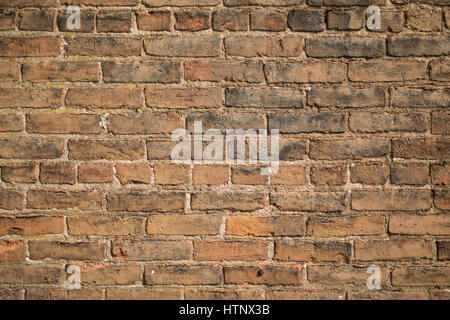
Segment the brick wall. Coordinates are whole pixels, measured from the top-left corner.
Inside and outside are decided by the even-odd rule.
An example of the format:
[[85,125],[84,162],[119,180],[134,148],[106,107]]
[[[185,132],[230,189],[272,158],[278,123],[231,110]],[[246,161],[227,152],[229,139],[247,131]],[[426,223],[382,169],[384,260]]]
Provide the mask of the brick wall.
[[[127,298],[152,299],[319,299],[450,298],[450,163],[450,59],[450,8],[447,0],[165,0],[0,0],[0,298],[5,299],[118,299]],[[280,169],[275,175],[263,176],[256,165],[198,164],[175,164],[169,159],[173,145],[170,134],[178,128],[192,128],[194,120],[201,120],[205,129],[280,129]],[[381,8],[381,30],[366,29],[366,8],[373,3]],[[81,5],[81,28],[68,29],[67,5]],[[368,290],[367,266],[379,266],[382,289]],[[80,267],[81,290],[67,288],[70,266]]]

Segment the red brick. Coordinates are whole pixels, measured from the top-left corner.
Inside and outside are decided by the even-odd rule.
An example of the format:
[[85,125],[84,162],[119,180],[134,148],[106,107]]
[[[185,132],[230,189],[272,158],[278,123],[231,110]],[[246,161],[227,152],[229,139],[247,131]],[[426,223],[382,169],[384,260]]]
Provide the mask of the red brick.
[[17,163],[13,164],[1,165],[1,177],[3,181],[10,183],[33,183],[37,181],[38,177],[38,165],[35,163]]
[[19,107],[28,108],[54,108],[59,107],[63,105],[63,91],[60,89],[51,88],[53,89],[45,89],[11,88],[0,88],[0,108],[21,108]]
[[446,113],[447,112],[444,112],[440,113],[433,113],[432,116],[432,126],[431,130],[433,134],[450,134],[450,112]]
[[403,260],[426,259],[432,259],[433,255],[433,242],[428,240],[414,239],[395,239],[391,240],[380,240],[360,241],[356,241],[354,245],[355,257],[358,260],[366,261],[381,260]]
[[9,12],[3,11],[1,12],[0,13],[0,31],[5,31],[14,30],[15,28],[16,13],[14,12]]
[[214,191],[210,192],[198,192],[191,195],[191,208],[194,210],[220,210],[243,211],[252,211],[264,208],[266,204],[266,198],[265,194],[258,192],[234,191],[235,192],[223,191]]
[[400,139],[392,139],[392,150],[394,158],[405,158],[428,159],[445,159],[450,157],[450,140],[442,138],[443,139],[435,138],[407,138],[403,139],[399,138]]
[[27,62],[24,64],[22,69],[24,81],[39,82],[59,81],[63,82],[67,81],[80,82],[84,81],[89,82],[97,82],[100,78],[100,67],[99,63],[91,62],[63,62],[53,61],[49,62]]
[[24,203],[23,205],[24,200],[24,195],[21,191],[17,190],[9,189],[0,189],[0,209],[9,210],[23,209]]
[[357,211],[411,211],[426,210],[431,207],[431,192],[428,190],[354,190],[352,193],[352,208]]
[[72,107],[91,108],[137,108],[143,106],[142,89],[134,88],[129,89],[127,88],[71,88],[67,93],[65,101],[66,101],[66,106]]
[[252,57],[299,57],[302,53],[303,38],[295,35],[286,35],[284,36],[271,36],[267,37],[257,36],[232,36],[225,39],[225,51],[227,56],[238,56],[251,58]]
[[164,289],[162,290],[130,288],[132,289],[124,288],[108,288],[106,292],[106,299],[109,300],[182,300],[182,290],[174,290]]
[[307,231],[308,235],[319,237],[341,237],[367,235],[379,235],[385,233],[385,216],[349,216],[347,217],[327,217],[311,218],[307,223]]
[[303,216],[228,216],[226,219],[226,235],[249,236],[258,236],[262,237],[273,236],[300,236],[304,234],[305,230],[305,220]]
[[12,217],[4,216],[0,217],[0,236],[9,235],[17,235],[28,236],[50,234],[62,234],[64,231],[64,217],[54,216],[18,216]]
[[176,215],[151,215],[147,221],[147,233],[151,235],[218,235],[220,227],[222,223],[222,217],[207,215],[188,215],[184,216]]
[[392,274],[392,284],[395,286],[409,286],[413,287],[420,286],[448,286],[450,283],[450,268],[447,266],[440,267],[428,266],[398,266],[393,269]]
[[247,11],[243,10],[220,10],[214,12],[212,19],[212,24],[213,30],[218,31],[247,31],[249,24],[249,16]]
[[170,11],[152,11],[148,12],[137,12],[137,25],[139,30],[150,31],[169,31],[171,28],[171,15]]
[[25,261],[25,252],[26,250],[24,241],[19,240],[15,241],[4,240],[0,240],[0,262],[18,262]]
[[325,186],[334,186],[345,185],[347,181],[347,166],[330,166],[312,166],[310,174],[311,181],[314,185]]
[[78,181],[82,183],[108,183],[113,182],[114,178],[113,166],[111,164],[97,163],[87,163],[79,165],[78,170]]
[[38,113],[31,113],[26,115],[26,130],[30,133],[53,134],[98,134],[102,133],[103,129],[100,124],[102,120],[100,115],[92,114],[82,114]]
[[226,165],[195,165],[193,171],[193,183],[196,185],[200,185],[204,184],[211,185],[220,185],[227,184],[229,179],[230,171],[229,167]]
[[80,260],[101,260],[105,259],[106,247],[105,243],[99,242],[86,242],[50,241],[31,241],[28,243],[30,260],[38,260],[50,258],[51,259]]
[[89,300],[103,300],[103,289],[79,289],[75,290],[57,289],[29,288],[26,292],[26,300]]
[[186,300],[259,300],[263,299],[263,293],[261,290],[253,289],[186,289],[184,295]]
[[261,64],[254,62],[225,61],[219,60],[214,60],[212,61],[200,61],[186,62],[184,67],[185,71],[185,79],[193,81],[209,81],[216,82],[225,81],[242,82],[257,83],[262,81],[263,77],[261,69]]
[[145,154],[143,141],[140,139],[135,140],[115,139],[78,139],[74,140],[69,140],[68,146],[70,159],[81,160],[135,160],[142,159]]
[[76,37],[74,38],[66,38],[66,55],[69,56],[77,56],[75,55],[94,57],[92,56],[102,57],[100,56],[119,57],[139,56],[141,53],[141,41],[139,38],[131,37]]
[[163,36],[159,37],[155,37],[144,39],[144,47],[147,54],[151,56],[180,57],[216,57],[220,55],[221,45],[221,38],[214,36]]
[[138,217],[113,217],[91,216],[88,217],[74,216],[72,217],[67,217],[68,233],[72,235],[89,235],[112,236],[121,236],[143,234],[144,218]]
[[116,10],[112,11],[100,11],[97,16],[97,32],[113,32],[117,33],[124,32],[130,32],[132,25],[132,12],[123,10]]
[[290,165],[281,165],[277,173],[271,176],[270,180],[272,185],[292,185],[290,186],[299,185],[304,185],[307,183],[306,176],[306,169],[304,166]]
[[22,117],[20,114],[0,114],[0,132],[19,132],[23,130],[24,128]]
[[179,212],[184,209],[185,195],[183,192],[176,191],[172,192],[156,192],[141,190],[129,190],[127,191],[113,191],[109,192],[107,198],[108,202],[107,207],[108,211],[127,211],[132,212],[141,211],[148,212],[152,211],[165,212]]
[[188,265],[185,264],[181,265],[145,265],[145,278],[144,280],[146,285],[163,285],[167,284],[182,285],[216,285],[222,283],[222,268],[215,265]]
[[142,269],[140,265],[122,264],[118,265],[110,264],[90,264],[81,266],[81,285],[136,285],[142,282]]
[[322,58],[325,57],[336,58],[341,57],[352,58],[361,57],[370,58],[381,57],[384,53],[384,44],[382,40],[364,36],[325,36],[323,37],[308,38],[306,41],[306,54],[310,57]]
[[3,57],[56,57],[60,55],[60,50],[62,39],[58,37],[43,37],[2,37],[0,40],[0,56]]
[[443,210],[450,210],[450,193],[449,189],[443,189],[441,190],[435,190],[434,195],[434,203],[437,208]]
[[376,163],[370,163],[366,164],[362,163],[361,164],[357,164],[350,166],[350,181],[353,183],[358,183],[370,185],[383,185],[387,182],[389,175],[389,168],[387,165]]
[[391,216],[389,222],[389,232],[393,234],[421,235],[450,235],[450,217],[447,215],[400,215],[396,214]]
[[171,185],[188,184],[189,182],[189,174],[190,170],[189,166],[184,165],[166,164],[155,164],[154,166],[155,184],[167,185]]
[[232,167],[231,174],[231,180],[233,184],[256,185],[264,185],[268,183],[268,176],[261,174],[261,167],[238,166],[236,167]]
[[37,284],[62,285],[64,281],[63,265],[0,265],[0,284]]
[[175,130],[184,127],[184,121],[180,115],[173,113],[168,114],[164,113],[146,113],[144,114],[113,114],[108,117],[108,127],[109,131],[115,134],[137,134],[141,135],[154,134],[171,133]]
[[435,60],[431,62],[430,63],[431,70],[430,73],[430,77],[432,80],[439,81],[450,81],[450,61],[446,60]]
[[46,138],[45,140],[40,138],[22,138],[16,139],[0,139],[0,158],[5,159],[53,159],[60,158],[63,154],[64,144],[64,140],[55,138]]
[[[19,64],[14,62],[0,62],[0,81],[15,81],[19,80],[21,70]],[[0,19],[0,24],[1,22],[1,17]]]
[[78,209],[84,211],[101,210],[103,199],[103,191],[90,190],[86,191],[51,190],[29,190],[27,193],[27,207],[33,209]]
[[102,63],[103,76],[104,82],[119,83],[176,83],[180,81],[180,67],[179,63],[169,62],[165,62],[160,62],[125,63],[107,62]]
[[40,168],[40,179],[41,183],[46,184],[76,184],[76,168],[75,164],[65,161],[63,162],[47,162],[41,163]]
[[[317,284],[337,285],[354,286],[360,286],[365,288],[367,280],[370,276],[367,272],[367,267],[363,266],[341,265],[336,266],[322,265],[312,265],[307,268],[308,274],[308,279],[310,283]],[[388,277],[386,268],[381,268],[381,285],[384,287]]]
[[382,138],[348,138],[344,139],[330,139],[312,140],[310,143],[310,156],[312,159],[323,160],[339,160],[350,159],[373,158],[383,157],[387,155],[389,151],[389,148],[387,140]]
[[210,16],[209,11],[178,11],[174,13],[175,19],[175,23],[174,27],[176,30],[187,31],[197,31],[206,30],[210,28]]
[[19,21],[18,26],[20,30],[35,31],[54,31],[55,10],[30,9],[25,9],[18,12]]
[[310,242],[291,240],[275,241],[275,248],[274,259],[281,261],[325,261],[340,261],[344,263],[348,263],[351,255],[351,244],[342,242]]
[[125,240],[112,241],[112,254],[113,258],[120,260],[134,261],[149,260],[155,261],[158,260],[187,260],[191,259],[191,245],[189,241],[147,241]]
[[267,260],[268,250],[268,243],[260,241],[216,241],[196,240],[194,243],[194,260],[215,261],[220,261],[224,260],[231,261],[242,261],[263,260]]
[[292,63],[270,62],[264,65],[264,70],[269,83],[303,83],[326,82],[341,82],[346,79],[347,69],[345,64],[333,62],[312,62]]
[[278,192],[276,193],[271,193],[271,201],[275,206],[284,211],[306,211],[311,212],[315,211],[328,212],[337,212],[345,210],[345,195],[342,193],[328,192],[330,193],[320,192]]
[[319,87],[311,89],[308,94],[308,103],[310,106],[325,107],[385,107],[385,97],[386,96],[385,89],[380,87],[370,87],[360,88],[345,86],[334,86],[330,87]]
[[406,13],[406,26],[410,29],[415,31],[424,32],[440,31],[442,27],[442,12],[439,10],[422,10],[415,8],[410,10],[406,10],[405,15]]
[[302,283],[302,266],[285,266],[263,265],[258,266],[228,266],[224,267],[224,279],[226,284],[249,285],[262,285],[262,284],[271,286],[280,285],[300,286]]
[[450,164],[445,163],[441,165],[437,164],[435,165],[431,165],[431,175],[432,183],[434,184],[445,185],[449,185],[450,183]]
[[161,108],[190,108],[213,107],[217,107],[222,105],[222,90],[218,87],[209,87],[207,88],[147,88],[145,93],[147,106]]
[[427,79],[427,64],[423,62],[411,61],[402,61],[380,60],[378,61],[367,61],[361,62],[357,61],[349,63],[349,78],[351,81],[374,82],[384,82],[403,81],[401,82]]
[[116,176],[121,184],[137,184],[141,183],[146,184],[150,184],[152,176],[152,171],[149,165],[145,163],[135,163],[131,164],[119,164],[115,165],[116,172]]
[[450,88],[423,88],[405,87],[400,88],[391,88],[391,107],[405,107],[409,108],[418,107],[426,108],[443,107],[447,107],[450,101]]
[[258,11],[250,13],[250,24],[251,30],[266,31],[282,31],[286,29],[287,19],[286,14],[281,12],[264,10],[265,11]]
[[428,126],[426,117],[424,114],[416,113],[394,113],[371,112],[351,113],[349,125],[350,129],[354,132],[368,133],[389,132],[425,132]]
[[428,184],[428,180],[429,170],[428,166],[423,164],[413,164],[415,163],[403,164],[395,163],[391,165],[391,182],[395,184],[410,185],[423,185]]

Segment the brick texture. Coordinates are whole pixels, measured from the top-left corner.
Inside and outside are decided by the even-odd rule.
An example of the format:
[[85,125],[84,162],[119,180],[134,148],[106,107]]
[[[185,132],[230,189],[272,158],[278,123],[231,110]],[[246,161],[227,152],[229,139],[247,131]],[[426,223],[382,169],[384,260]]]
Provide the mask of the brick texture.
[[[75,299],[335,299],[450,299],[450,7],[444,0],[0,0],[0,299],[56,300]],[[192,163],[175,163],[170,159],[177,142],[172,133],[178,129],[191,131],[202,121],[203,145],[220,141],[219,132],[244,129],[247,149],[252,149],[252,131],[279,130],[279,169],[271,175],[261,175],[262,163],[220,162],[206,163],[198,160],[198,154],[185,155]],[[368,5],[381,6],[381,28],[373,31],[366,27]],[[69,4],[81,7],[81,28],[69,29],[66,8]],[[367,267],[380,266],[382,289],[369,291]],[[70,266],[81,268],[81,289],[71,290],[66,283]],[[221,145],[213,152],[230,151],[230,145]]]

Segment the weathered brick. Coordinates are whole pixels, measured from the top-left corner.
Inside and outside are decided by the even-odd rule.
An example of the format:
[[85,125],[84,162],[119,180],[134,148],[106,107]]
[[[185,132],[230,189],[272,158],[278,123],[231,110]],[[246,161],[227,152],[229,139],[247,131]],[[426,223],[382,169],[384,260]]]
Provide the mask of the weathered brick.
[[406,17],[406,24],[409,29],[417,31],[424,32],[440,31],[442,27],[442,12],[439,10],[422,10],[415,8],[416,9],[407,10],[405,11]]
[[322,11],[318,10],[312,10],[298,9],[289,12],[288,17],[288,26],[294,31],[320,32],[324,30],[324,16]]
[[22,117],[20,114],[0,114],[0,132],[19,132],[23,130],[24,128]]
[[323,165],[321,166],[312,166],[310,173],[310,177],[312,184],[320,186],[334,186],[345,185],[347,181],[347,166],[335,166]]
[[174,27],[176,30],[187,31],[197,31],[206,30],[210,28],[210,15],[209,11],[197,10],[199,11],[178,11],[174,13],[175,19],[175,23]]
[[64,281],[64,274],[62,265],[0,265],[0,284],[41,284],[62,285]]
[[139,1],[140,0],[62,0],[63,5],[64,4],[71,5],[78,5],[97,6],[133,6],[138,5]]
[[313,159],[325,159],[329,160],[342,159],[350,159],[373,158],[382,157],[388,154],[389,150],[388,142],[384,139],[380,138],[371,138],[367,139],[361,138],[350,138],[345,139],[324,139],[311,141],[310,146],[310,157]]
[[389,55],[394,56],[400,57],[405,56],[431,56],[450,55],[450,45],[449,36],[440,36],[434,37],[407,35],[409,36],[402,36],[392,37],[387,39],[387,51]]
[[433,258],[433,242],[429,240],[415,239],[396,239],[394,240],[380,240],[360,241],[356,241],[354,245],[355,257],[358,260],[366,261],[381,260],[394,260],[429,259]]
[[347,75],[346,65],[341,63],[329,62],[316,62],[290,63],[270,62],[264,65],[264,71],[269,83],[301,83],[324,82],[341,82],[345,80]]
[[0,108],[54,108],[59,107],[63,105],[63,90],[54,88],[50,89],[39,89],[17,88],[0,88]]
[[389,232],[393,234],[427,235],[450,235],[450,217],[447,215],[401,215],[391,215],[389,222]]
[[112,236],[122,236],[143,234],[144,230],[144,224],[145,218],[141,217],[119,217],[97,216],[88,216],[84,217],[80,216],[67,217],[68,233],[72,235],[89,235]]
[[415,138],[417,139],[409,138],[401,139],[392,139],[392,150],[394,158],[406,158],[429,159],[446,159],[450,157],[450,142],[448,139],[430,138]]
[[171,152],[177,143],[178,142],[174,142],[165,140],[149,140],[151,141],[147,141],[147,155],[149,160],[170,160],[171,158]]
[[427,165],[421,164],[412,164],[414,163],[406,164],[401,164],[395,163],[391,165],[391,182],[395,184],[416,185],[423,185],[428,184],[428,180],[429,170]]
[[18,15],[19,20],[18,26],[20,30],[35,31],[54,31],[55,10],[30,9],[25,9],[20,11]]
[[364,26],[365,22],[364,15],[364,10],[360,9],[348,9],[350,10],[328,11],[327,20],[327,25],[328,29],[335,30],[361,30]]
[[189,260],[191,257],[191,245],[189,241],[152,241],[144,240],[146,241],[126,240],[112,241],[112,247],[111,251],[114,259],[132,261],[149,260],[153,261],[158,260]]
[[189,108],[212,107],[219,107],[222,103],[222,89],[218,87],[207,87],[203,88],[147,88],[145,92],[147,106],[151,107],[166,108]]
[[0,236],[9,235],[17,235],[28,236],[50,234],[62,234],[64,231],[64,217],[56,216],[38,216],[29,215],[25,216],[13,216],[15,217],[4,216],[0,217]]
[[304,0],[224,0],[224,4],[227,6],[251,6],[255,5],[262,6],[288,6],[292,5],[303,4]]
[[73,163],[66,161],[60,162],[45,162],[41,163],[40,168],[40,179],[41,183],[46,184],[76,184],[76,167]]
[[21,69],[19,64],[14,62],[0,62],[0,81],[15,81],[19,80],[20,76]]
[[286,29],[286,14],[282,12],[265,10],[263,11],[256,11],[250,13],[250,26],[251,30],[266,31],[282,31]]
[[85,163],[78,166],[78,182],[83,183],[109,183],[113,182],[114,177],[113,166],[109,164],[99,163]]
[[304,95],[302,91],[298,89],[290,88],[230,88],[226,90],[226,106],[233,107],[244,107],[249,108],[253,107],[278,108],[302,108],[304,105]]
[[5,31],[14,30],[15,28],[16,15],[15,12],[9,12],[3,11],[1,12],[0,13],[0,31]]
[[263,185],[268,183],[268,176],[261,174],[261,167],[239,166],[236,167],[232,167],[231,174],[231,180],[233,184],[256,185]]
[[404,88],[391,88],[391,106],[396,107],[420,107],[424,108],[443,107],[447,107],[450,102],[450,88],[412,88],[406,87]]
[[78,114],[56,113],[31,113],[26,115],[26,129],[29,133],[52,134],[98,134],[102,133],[103,129],[100,124],[102,120],[100,115],[92,114]]
[[232,192],[228,191],[213,191],[211,192],[198,192],[191,195],[191,208],[194,210],[221,210],[244,211],[252,211],[264,208],[266,204],[266,194],[259,192],[235,191]]
[[137,20],[137,26],[139,30],[150,31],[169,31],[171,28],[171,15],[170,11],[151,11],[149,12],[137,12],[136,18]]
[[[367,267],[363,266],[341,265],[336,266],[324,265],[312,265],[307,268],[308,274],[308,279],[310,283],[333,285],[360,286],[366,286],[368,276],[367,271]],[[381,284],[384,288],[388,277],[386,268],[381,268]]]
[[194,114],[188,115],[186,120],[187,124],[187,128],[190,132],[194,132],[194,122],[198,121],[202,122],[202,126],[203,132],[210,129],[215,129],[219,130],[225,134],[227,129],[235,129],[233,130],[241,129],[245,130],[252,129],[261,129],[265,128],[265,124],[264,117],[258,114],[244,113],[240,113],[234,112],[232,113],[222,114],[216,113],[212,113]]
[[23,192],[19,191],[20,190],[6,189],[0,189],[0,209],[9,210],[21,209],[23,208],[24,196]]
[[387,182],[389,175],[389,168],[387,165],[376,163],[370,163],[368,164],[355,164],[350,167],[350,181],[353,183],[358,183],[370,185],[383,185]]
[[312,38],[306,39],[306,54],[311,57],[345,57],[352,58],[357,57],[374,58],[384,56],[384,42],[380,39],[375,39],[371,37],[357,36],[346,36],[344,37],[328,36]]
[[144,39],[144,47],[147,54],[151,56],[182,57],[216,57],[220,55],[221,47],[221,38],[214,36],[166,36],[162,37],[155,37]]
[[307,183],[306,176],[306,169],[304,166],[292,165],[281,165],[277,173],[272,175],[270,181],[272,185],[304,185]]
[[226,60],[214,60],[212,61],[199,61],[187,62],[184,67],[185,77],[186,80],[195,81],[209,81],[216,82],[225,81],[242,82],[257,83],[262,81],[263,77],[261,69],[261,64],[254,62],[224,61]]
[[228,266],[224,267],[224,280],[226,284],[256,285],[260,285],[262,284],[271,286],[278,285],[285,285],[298,286],[302,284],[302,266],[283,266],[261,265],[259,266]]
[[411,211],[426,210],[431,207],[431,192],[427,190],[355,190],[352,193],[352,208],[357,211],[363,211],[367,210],[372,211]]
[[307,154],[306,145],[306,140],[293,138],[293,139],[282,138],[280,141],[280,146],[279,154],[280,160],[285,161],[289,161],[304,160]]
[[0,139],[0,158],[5,159],[53,159],[60,158],[63,154],[64,144],[64,140],[56,138],[47,138],[43,139],[39,138],[12,138],[10,139]]
[[386,1],[387,0],[307,0],[308,4],[312,6],[339,6],[337,7],[344,6],[342,7],[351,6],[368,6],[372,4],[375,5],[384,5]]
[[450,134],[450,112],[444,112],[440,113],[433,113],[432,116],[432,121],[431,130],[433,134]]
[[0,262],[20,262],[25,261],[25,252],[26,250],[24,241],[19,240],[13,241],[15,240],[0,240]]
[[112,11],[100,11],[97,16],[97,32],[114,32],[116,33],[121,32],[130,32],[132,25],[132,12],[123,10],[116,10]]
[[179,63],[167,62],[153,62],[131,63],[102,62],[103,78],[105,82],[118,83],[132,82],[133,83],[175,83],[180,81],[180,67]]
[[51,289],[35,288],[31,288],[26,290],[26,300],[82,300],[103,300],[103,289],[79,289],[75,290],[57,289],[59,288]]
[[448,60],[435,60],[431,62],[430,63],[431,70],[430,73],[430,77],[432,80],[439,81],[450,81],[450,61]]
[[141,135],[154,134],[171,133],[175,130],[184,127],[184,121],[180,115],[173,113],[168,114],[166,113],[142,113],[138,114],[111,114],[108,118],[108,130],[117,135],[123,134],[128,135],[135,134]]
[[271,201],[275,206],[284,211],[303,211],[314,212],[318,211],[323,212],[337,212],[345,210],[345,195],[342,193],[336,193],[330,192],[326,193],[314,192],[278,192],[276,193],[271,193]]
[[13,289],[4,288],[0,289],[0,298],[5,301],[19,300],[23,300],[24,298],[24,290],[22,289]]
[[67,43],[65,48],[67,56],[87,56],[91,57],[95,56],[100,57],[104,56],[115,57],[120,57],[139,56],[141,53],[141,41],[139,38],[131,37],[73,37],[69,38],[65,38],[66,43]]
[[85,241],[81,242],[55,241],[29,241],[28,246],[30,259],[35,260],[39,260],[49,258],[54,259],[77,260],[101,260],[105,259],[106,247],[105,243],[99,242],[89,242]]
[[274,258],[275,260],[286,261],[340,261],[346,263],[350,260],[351,252],[351,244],[343,242],[309,242],[294,240],[275,241],[275,249]]
[[310,106],[327,107],[384,107],[385,105],[386,93],[384,88],[378,87],[373,87],[359,88],[347,86],[333,86],[331,87],[320,87],[312,88],[308,93],[308,103]]
[[46,37],[44,36],[40,37],[36,36],[34,37],[2,37],[0,40],[0,56],[3,57],[56,57],[60,55],[60,50],[62,39],[58,37]]
[[91,62],[70,62],[46,61],[44,62],[27,62],[24,64],[22,69],[24,81],[38,82],[61,81],[75,81],[80,82],[84,81],[91,82],[97,82],[100,78],[100,68],[99,63]]
[[156,192],[140,190],[130,190],[128,191],[113,191],[109,192],[107,198],[108,202],[107,207],[108,211],[127,211],[131,212],[140,211],[148,212],[152,211],[167,212],[179,212],[184,209],[185,195],[183,192]]
[[437,244],[437,250],[438,260],[444,261],[447,260],[447,261],[450,260],[450,242],[448,241],[438,241]]
[[151,235],[215,235],[219,234],[220,225],[222,224],[222,217],[218,216],[206,215],[153,215],[147,218],[147,233]]
[[368,133],[391,132],[425,132],[428,126],[425,114],[415,113],[396,113],[374,112],[355,112],[350,115],[349,127],[353,132]]
[[[448,185],[450,184],[450,164],[446,163],[441,165],[440,164],[432,165],[431,166],[431,179],[433,184]],[[3,170],[2,168],[2,172],[3,174]]]
[[142,269],[140,265],[124,264],[120,264],[116,265],[112,264],[90,264],[81,266],[81,285],[134,285],[142,283]]
[[393,269],[392,274],[392,284],[395,286],[409,286],[413,287],[418,286],[448,286],[450,283],[450,268],[447,266],[440,267],[428,266],[398,266]]
[[288,289],[286,290],[266,290],[266,299],[271,300],[341,300],[345,299],[345,292],[336,290],[323,290],[307,291],[303,289]]
[[428,293],[425,291],[387,291],[373,290],[375,291],[355,292],[349,292],[347,299],[350,300],[428,300]]
[[267,260],[268,250],[268,243],[261,241],[218,241],[196,240],[194,243],[194,260],[215,261],[227,260],[228,261],[242,261],[263,260]]
[[[444,289],[445,290],[430,290],[430,300],[449,300],[450,294],[450,292],[449,291]],[[450,23],[447,24],[450,26]]]
[[155,164],[154,168],[155,184],[167,185],[171,185],[188,184],[189,182],[189,174],[190,170],[187,165],[165,164]]
[[[0,0],[0,7],[31,7],[29,6],[38,7],[46,7],[57,6],[58,2],[57,0]],[[70,0],[66,0],[64,1],[68,1]]]
[[229,216],[226,219],[226,235],[249,236],[300,236],[304,234],[305,230],[304,224],[305,220],[303,216]]
[[33,183],[37,181],[38,171],[38,165],[35,163],[29,162],[31,163],[21,163],[9,164],[1,165],[1,177],[3,181],[10,183]]
[[249,24],[249,16],[247,11],[239,10],[221,10],[219,11],[215,11],[212,18],[212,26],[213,30],[218,31],[247,31]]
[[427,79],[427,64],[419,61],[402,61],[380,60],[378,61],[358,61],[350,62],[348,76],[351,81],[373,82],[396,81],[409,81]]
[[286,35],[284,36],[269,36],[265,37],[259,36],[233,36],[225,38],[225,51],[227,56],[256,57],[297,57],[301,55],[302,51],[303,39],[301,36],[293,35]]
[[222,283],[222,269],[220,266],[212,265],[185,265],[145,265],[144,283],[147,285],[173,284],[178,285],[216,285]]
[[450,210],[450,193],[449,189],[443,189],[441,190],[435,190],[434,195],[434,203],[437,208],[443,210]]
[[79,191],[57,190],[29,190],[27,193],[27,207],[33,209],[78,209],[84,211],[101,210],[103,199],[103,191],[90,190],[88,191]]
[[142,89],[138,88],[70,88],[65,97],[66,106],[70,107],[89,108],[136,108],[143,107]]
[[81,160],[136,160],[144,158],[144,145],[143,141],[139,139],[135,140],[115,139],[74,139],[69,141],[68,146],[70,159]]
[[350,236],[373,235],[385,234],[385,216],[349,216],[347,217],[325,217],[311,218],[307,223],[307,234],[312,236],[325,237],[345,237]]
[[116,176],[118,180],[119,180],[121,184],[150,184],[152,176],[152,171],[149,165],[145,163],[134,163],[132,164],[118,164],[114,166],[116,170]]
[[193,183],[196,185],[222,185],[227,183],[229,179],[230,171],[229,167],[226,165],[195,165],[193,171]]

